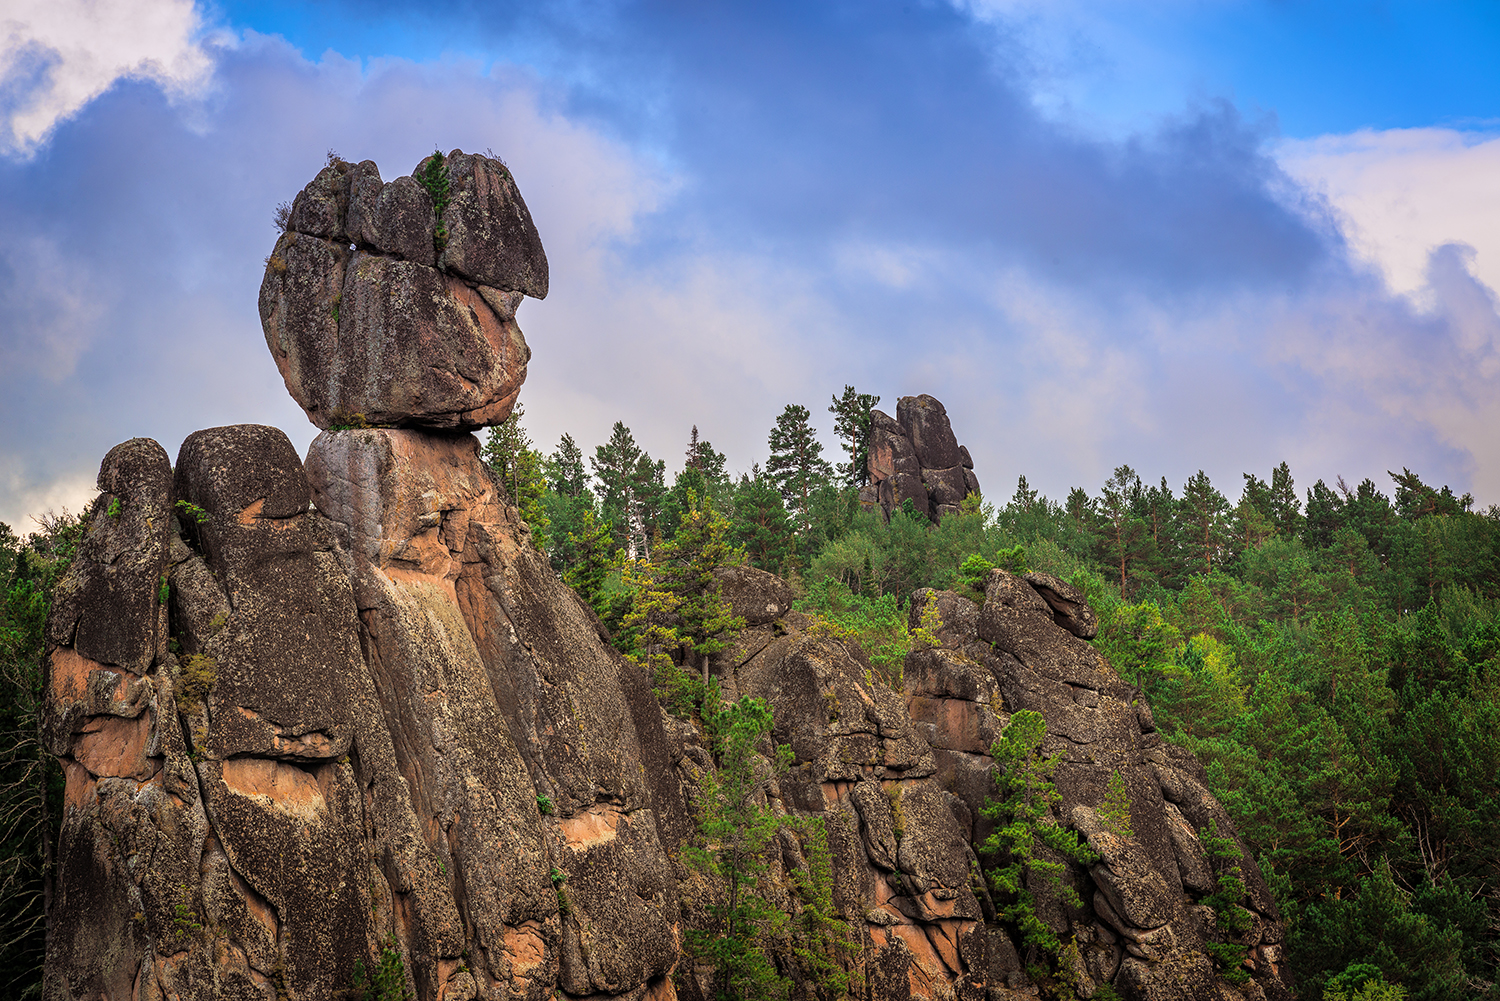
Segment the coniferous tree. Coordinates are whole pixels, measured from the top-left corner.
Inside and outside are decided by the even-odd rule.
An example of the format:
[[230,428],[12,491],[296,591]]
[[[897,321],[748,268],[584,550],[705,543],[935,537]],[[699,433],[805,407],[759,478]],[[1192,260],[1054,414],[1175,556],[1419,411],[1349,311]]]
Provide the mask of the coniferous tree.
[[1241,552],[1246,552],[1257,547],[1266,539],[1275,533],[1276,527],[1272,514],[1271,489],[1267,483],[1252,474],[1243,474],[1245,482],[1241,498],[1233,511],[1235,546]]
[[1302,529],[1304,542],[1312,549],[1325,549],[1332,543],[1334,535],[1344,524],[1342,499],[1340,495],[1326,485],[1320,478],[1307,492],[1306,514]]
[[1300,503],[1295,490],[1295,485],[1288,465],[1284,460],[1273,470],[1270,488],[1270,515],[1278,533],[1289,538],[1301,533],[1303,520]]
[[735,543],[744,549],[752,566],[774,573],[781,573],[794,551],[794,531],[778,488],[757,466],[752,466],[752,473],[742,477],[734,492],[732,530]]
[[834,433],[849,456],[849,463],[839,464],[837,471],[845,485],[858,488],[868,483],[868,445],[872,419],[871,413],[880,400],[879,396],[858,393],[853,385],[846,385],[842,397],[833,396],[829,411],[835,415]]
[[1143,492],[1140,477],[1128,466],[1120,466],[1105,484],[1097,508],[1099,519],[1099,551],[1105,562],[1116,574],[1122,596],[1127,595],[1134,572],[1151,559],[1151,538],[1147,523],[1135,512],[1142,507]]
[[631,551],[648,559],[655,542],[661,531],[661,518],[666,497],[665,464],[663,460],[652,460],[648,453],[642,452],[630,477],[630,487],[632,503],[628,516],[631,534]]
[[822,457],[823,448],[809,422],[810,414],[807,408],[790,403],[778,418],[769,436],[770,455],[766,467],[766,474],[779,487],[783,501],[798,517],[803,533],[810,527],[811,497],[820,485],[828,479],[830,472],[828,464]]
[[628,427],[618,420],[613,426],[609,441],[596,447],[595,455],[590,458],[593,473],[600,486],[601,518],[609,527],[618,548],[626,549],[630,558],[635,558],[637,537],[635,529],[636,501],[634,490],[636,473],[643,453]]
[[570,436],[564,433],[555,452],[543,460],[543,468],[548,488],[540,500],[549,523],[549,555],[553,568],[563,575],[583,557],[574,544],[574,538],[585,536],[584,514],[594,515],[596,501],[588,487],[589,478],[585,469],[582,451]]
[[1221,565],[1229,550],[1229,504],[1222,494],[1213,487],[1209,477],[1200,470],[1187,481],[1179,511],[1184,524],[1184,543],[1203,574],[1212,573],[1217,562]]
[[758,805],[766,783],[787,771],[792,758],[790,748],[782,744],[768,770],[756,750],[761,740],[772,731],[773,714],[764,701],[747,695],[707,720],[716,737],[717,769],[705,769],[701,780],[699,838],[684,848],[682,857],[691,867],[721,879],[726,889],[725,901],[708,906],[716,926],[709,931],[688,930],[685,944],[689,953],[716,966],[716,997],[728,1001],[782,1001],[791,985],[779,975],[768,954],[767,944],[780,936],[788,921],[786,913],[771,904],[762,885],[768,874],[766,851],[783,824],[769,806]]
[[548,466],[549,474],[549,486],[558,494],[574,498],[582,496],[587,490],[589,478],[585,465],[582,451],[569,434],[564,433],[561,438]]
[[518,401],[512,412],[502,424],[491,427],[481,453],[482,459],[503,485],[507,494],[531,529],[533,544],[543,555],[549,551],[550,519],[542,499],[547,487],[544,457],[531,447],[532,442],[521,423],[525,410]]

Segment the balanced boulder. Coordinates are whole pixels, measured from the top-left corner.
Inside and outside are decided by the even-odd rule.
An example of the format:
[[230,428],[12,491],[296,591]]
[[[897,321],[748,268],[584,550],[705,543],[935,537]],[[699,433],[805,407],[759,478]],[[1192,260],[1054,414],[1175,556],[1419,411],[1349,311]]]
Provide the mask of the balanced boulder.
[[351,164],[335,158],[292,202],[285,230],[268,259],[258,302],[267,343],[290,393],[315,425],[324,428],[377,426],[467,430],[502,423],[511,412],[531,354],[514,317],[523,296],[545,297],[548,287],[547,261],[538,234],[508,168],[496,158],[456,151],[427,157],[412,175],[384,183],[373,161]]

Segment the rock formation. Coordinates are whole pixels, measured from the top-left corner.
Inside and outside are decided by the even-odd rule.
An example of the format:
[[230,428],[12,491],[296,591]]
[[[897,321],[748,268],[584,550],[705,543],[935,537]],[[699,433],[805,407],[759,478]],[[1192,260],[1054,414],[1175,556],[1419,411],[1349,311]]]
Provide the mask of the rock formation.
[[957,442],[942,403],[926,394],[899,399],[895,420],[880,411],[873,411],[868,451],[869,484],[860,491],[861,504],[869,508],[879,507],[886,520],[910,498],[916,511],[938,522],[946,514],[959,512],[964,497],[981,492],[968,450]]
[[[706,998],[714,971],[684,958],[682,943],[726,889],[682,862],[713,755],[700,728],[662,711],[642,670],[613,650],[597,617],[552,571],[468,433],[415,427],[324,430],[303,461],[278,429],[246,425],[198,431],[183,443],[174,469],[157,443],[135,438],[105,456],[83,540],[48,621],[46,740],[67,776],[45,982],[47,999],[313,1001],[351,996],[361,967],[394,969],[420,1001]],[[760,696],[775,710],[774,742],[790,745],[795,763],[765,794],[779,814],[823,818],[832,857],[833,907],[852,927],[861,999],[984,1001],[1039,996],[981,874],[994,736],[1023,708],[1042,714],[1063,800],[1052,819],[1082,832],[1099,862],[1067,872],[1081,908],[1042,894],[1042,917],[1062,938],[1080,997],[1109,981],[1131,1000],[1285,998],[1277,912],[1248,853],[1242,863],[1250,924],[1235,935],[1249,980],[1235,988],[1216,972],[1204,943],[1225,939],[1205,901],[1215,880],[1199,831],[1234,832],[1193,757],[1162,742],[1146,709],[1088,642],[1098,624],[1079,592],[1053,577],[992,572],[982,606],[951,592],[918,592],[912,614],[936,602],[939,644],[908,656],[902,678],[881,677],[856,646],[796,610],[787,583],[750,567],[725,567],[716,579],[746,627],[708,665],[727,697]],[[325,170],[296,204],[293,242],[341,237],[397,225],[342,204],[366,205],[379,174],[364,166]],[[787,826],[769,857],[771,898],[791,914],[806,906],[797,886],[811,865],[806,835]],[[935,400],[915,398],[903,438],[917,455],[959,456]],[[368,389],[372,411],[431,417],[447,388],[419,381]],[[1132,834],[1102,822],[1098,810],[1117,771],[1127,783]],[[293,288],[320,265],[290,257],[277,281]],[[514,260],[479,247],[454,256],[442,280],[477,259]],[[363,346],[337,340],[330,370],[342,372]],[[401,339],[431,335],[394,327],[392,351],[426,351]],[[306,333],[273,311],[267,332]],[[488,216],[465,232],[506,232]],[[791,970],[791,944],[779,942],[775,959]]]
[[455,151],[425,159],[412,175],[384,184],[373,161],[353,165],[335,158],[293,201],[286,230],[269,256],[258,303],[267,343],[291,395],[319,428],[381,426],[469,430],[502,422],[510,414],[531,354],[514,319],[523,296],[546,297],[548,266],[535,226],[508,169],[498,159]]

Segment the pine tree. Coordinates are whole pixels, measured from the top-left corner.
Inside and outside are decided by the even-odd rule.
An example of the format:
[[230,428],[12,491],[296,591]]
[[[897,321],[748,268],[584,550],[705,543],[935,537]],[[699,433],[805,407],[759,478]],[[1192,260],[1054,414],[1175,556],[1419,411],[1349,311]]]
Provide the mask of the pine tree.
[[807,408],[789,403],[778,418],[769,436],[770,455],[766,467],[767,474],[779,487],[783,500],[799,516],[804,533],[809,526],[811,497],[817,487],[831,475],[828,463],[821,457],[823,448],[809,422],[810,414]]
[[872,419],[871,412],[880,400],[879,396],[858,393],[852,385],[846,385],[842,397],[831,397],[832,405],[827,409],[835,415],[834,433],[850,458],[848,464],[839,464],[837,471],[845,484],[857,488],[868,483],[868,445]]
[[773,728],[773,713],[763,700],[748,696],[723,708],[707,722],[716,738],[718,768],[705,770],[700,785],[699,837],[683,849],[683,860],[691,867],[723,880],[727,899],[708,908],[716,926],[709,930],[690,929],[684,938],[687,953],[713,963],[717,969],[715,996],[723,1001],[779,1001],[786,998],[791,984],[779,975],[767,951],[768,943],[781,937],[789,917],[769,901],[762,885],[768,873],[767,850],[783,824],[765,802],[766,783],[787,772],[792,756],[789,746],[781,745],[766,770],[756,749]]
[[1206,473],[1200,470],[1186,482],[1179,512],[1185,526],[1184,543],[1196,560],[1201,559],[1201,571],[1206,574],[1212,573],[1216,559],[1222,561],[1228,550],[1228,526],[1229,505],[1225,497],[1213,487]]
[[1300,509],[1301,505],[1296,495],[1295,486],[1288,464],[1284,461],[1273,470],[1270,488],[1270,514],[1278,533],[1290,538],[1300,534],[1303,520]]
[[1105,484],[1097,508],[1100,519],[1100,551],[1113,571],[1117,572],[1122,598],[1129,594],[1128,584],[1143,565],[1149,562],[1151,555],[1151,537],[1146,523],[1134,510],[1142,505],[1143,491],[1140,477],[1128,466],[1120,466]]
[[997,828],[980,847],[981,854],[1001,859],[1002,864],[988,871],[990,882],[1000,896],[996,906],[1004,920],[1015,925],[1026,948],[1028,967],[1044,961],[1050,964],[1061,950],[1061,942],[1037,912],[1036,892],[1054,893],[1075,907],[1083,906],[1075,890],[1061,881],[1067,863],[1050,860],[1051,853],[1067,860],[1092,864],[1098,857],[1079,841],[1077,832],[1056,823],[1050,816],[1052,806],[1062,800],[1051,778],[1061,758],[1041,755],[1047,729],[1040,713],[1023,709],[1013,715],[990,750],[997,766],[993,774],[1000,798],[989,800],[981,810],[984,816],[997,822]]
[[1234,510],[1234,533],[1238,550],[1243,553],[1256,548],[1275,533],[1276,528],[1272,513],[1270,486],[1252,474],[1246,473],[1242,475],[1245,482],[1241,498]]

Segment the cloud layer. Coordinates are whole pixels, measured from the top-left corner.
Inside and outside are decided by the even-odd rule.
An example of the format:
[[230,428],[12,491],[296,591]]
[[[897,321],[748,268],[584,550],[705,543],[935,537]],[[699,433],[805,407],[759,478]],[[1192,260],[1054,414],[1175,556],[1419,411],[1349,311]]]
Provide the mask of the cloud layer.
[[0,24],[0,112],[4,112],[0,136],[0,153],[31,155],[58,125],[123,78],[154,81],[174,98],[200,93],[212,70],[210,58],[197,41],[202,28],[193,0],[120,0],[104,3],[82,0],[44,0],[8,10]]
[[693,424],[741,470],[765,458],[765,436],[784,404],[803,403],[824,421],[827,397],[850,382],[885,399],[926,391],[943,399],[992,499],[1004,500],[1020,473],[1053,497],[1099,485],[1120,462],[1177,485],[1201,467],[1234,496],[1242,473],[1289,461],[1302,488],[1318,477],[1375,478],[1402,466],[1500,502],[1495,303],[1482,262],[1439,226],[1422,254],[1418,296],[1394,293],[1363,256],[1376,225],[1357,223],[1324,149],[1279,149],[1269,128],[1211,101],[1122,140],[1094,136],[1045,117],[1031,98],[1032,57],[1001,24],[938,5],[648,5],[549,8],[508,24],[517,50],[568,53],[568,61],[350,59],[331,51],[312,61],[282,40],[249,32],[205,49],[214,73],[190,122],[158,82],[127,77],[63,120],[33,158],[0,162],[0,230],[23,235],[0,250],[0,522],[81,498],[105,449],[134,434],[158,438],[171,452],[192,429],[224,423],[276,423],[304,447],[314,432],[287,396],[265,350],[254,305],[274,207],[313,176],[330,146],[349,159],[375,159],[389,180],[434,148],[494,149],[510,161],[547,246],[554,280],[548,300],[524,304],[519,318],[535,353],[523,399],[532,436],[548,449],[565,430],[589,446],[624,419],[651,452],[677,464]]

